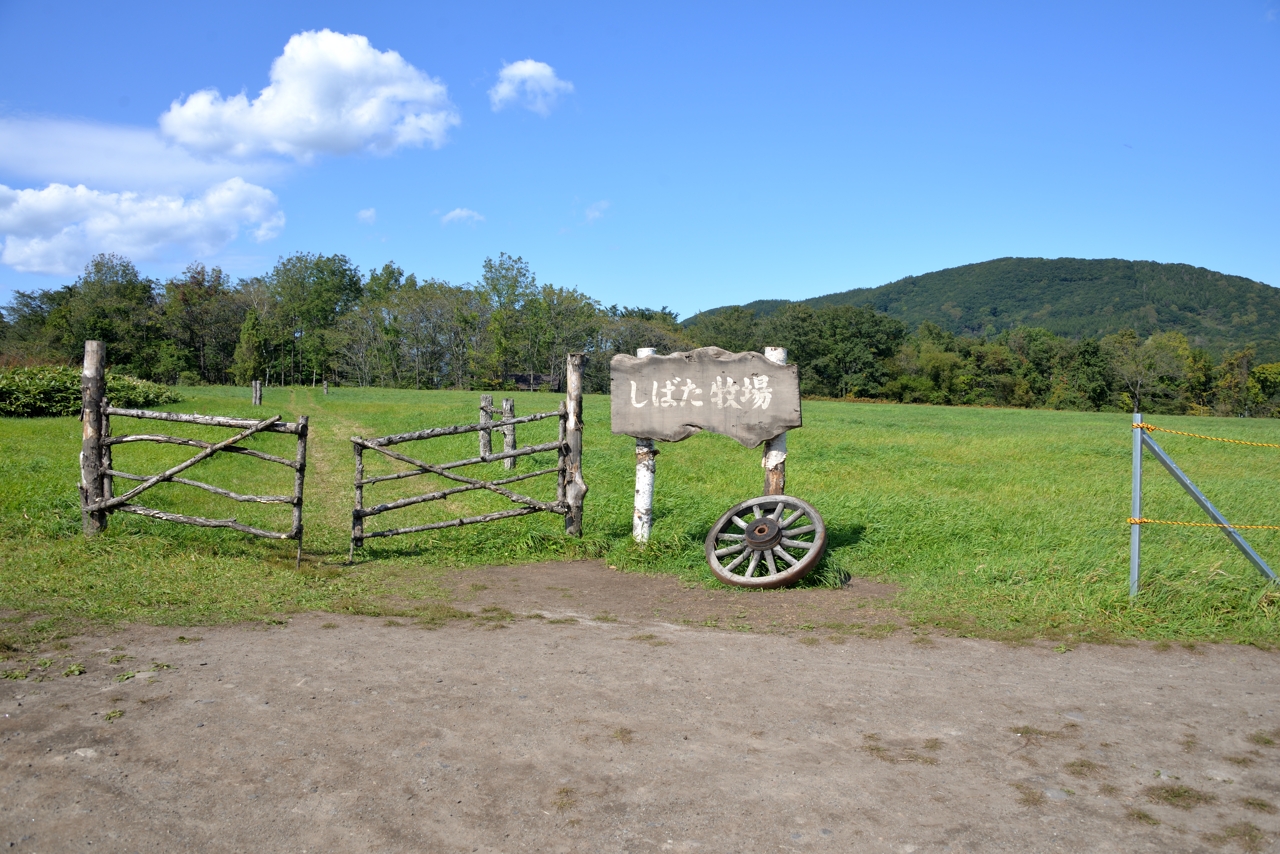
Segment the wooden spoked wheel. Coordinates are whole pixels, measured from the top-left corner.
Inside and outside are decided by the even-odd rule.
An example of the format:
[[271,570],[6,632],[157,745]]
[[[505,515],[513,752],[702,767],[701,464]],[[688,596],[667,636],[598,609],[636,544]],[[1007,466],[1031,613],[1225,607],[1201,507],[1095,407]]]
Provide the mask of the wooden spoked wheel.
[[774,495],[757,497],[738,504],[721,516],[705,539],[705,553],[711,569],[720,580],[735,586],[762,588],[775,588],[796,582],[809,573],[820,560],[826,546],[826,532],[823,520],[812,506],[796,497]]

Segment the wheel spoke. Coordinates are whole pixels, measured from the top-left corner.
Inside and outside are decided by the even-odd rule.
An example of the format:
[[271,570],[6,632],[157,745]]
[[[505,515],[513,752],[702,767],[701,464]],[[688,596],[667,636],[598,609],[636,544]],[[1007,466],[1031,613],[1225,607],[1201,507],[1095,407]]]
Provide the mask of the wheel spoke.
[[[704,551],[713,573],[724,583],[741,587],[774,588],[794,582],[811,571],[820,560],[827,546],[827,531],[823,520],[814,508],[802,500],[786,496],[761,496],[741,502],[723,514],[705,538]],[[759,550],[752,544],[757,527],[770,538],[777,537],[769,546]]]
[[793,567],[798,564],[798,560],[794,558],[782,548],[779,546],[774,546],[772,553],[785,560],[788,564],[788,565]]

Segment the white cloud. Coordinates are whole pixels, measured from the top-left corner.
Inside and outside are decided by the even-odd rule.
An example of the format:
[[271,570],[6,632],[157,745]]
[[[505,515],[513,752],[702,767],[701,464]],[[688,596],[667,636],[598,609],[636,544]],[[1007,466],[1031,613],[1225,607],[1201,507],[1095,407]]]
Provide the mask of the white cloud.
[[358,211],[356,215],[357,218],[360,222],[371,225],[375,223],[377,218],[376,209],[371,207]]
[[377,51],[364,36],[339,34],[326,29],[295,34],[272,65],[269,85],[251,102],[243,92],[225,99],[215,88],[192,93],[185,101],[175,100],[159,120],[163,133],[183,146],[206,154],[245,157],[263,153],[283,154],[305,162],[318,153],[345,154],[361,151],[388,152],[401,146],[443,145],[449,128],[461,122],[444,86],[407,62],[396,51]]
[[470,209],[469,208],[456,208],[444,215],[441,219],[441,224],[448,224],[454,222],[464,222],[473,223],[484,221],[485,217],[477,212]]
[[0,117],[0,172],[38,183],[84,184],[105,190],[127,190],[173,193],[190,192],[236,176],[257,184],[282,175],[288,167],[276,160],[235,163],[199,157],[162,138],[158,130],[61,119],[21,119]]
[[200,197],[190,199],[175,195],[99,192],[82,185],[51,184],[44,189],[13,189],[0,184],[0,262],[22,272],[73,274],[96,252],[117,252],[138,260],[152,259],[167,249],[178,248],[200,255],[212,254],[234,240],[241,227],[253,227],[252,235],[261,242],[275,236],[285,224],[274,193],[236,177],[214,185]]
[[585,219],[588,224],[601,218],[610,206],[610,202],[606,200],[601,200],[588,206],[585,212]]
[[559,79],[550,65],[530,58],[505,65],[499,73],[497,84],[489,90],[492,109],[497,111],[512,103],[519,103],[526,108],[543,116],[547,116],[560,95],[570,93],[574,90],[572,82]]

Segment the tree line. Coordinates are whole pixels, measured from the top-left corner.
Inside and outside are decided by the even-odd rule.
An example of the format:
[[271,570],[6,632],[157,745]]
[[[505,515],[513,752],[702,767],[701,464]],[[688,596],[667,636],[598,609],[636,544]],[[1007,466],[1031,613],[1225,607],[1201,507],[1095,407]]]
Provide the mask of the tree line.
[[1142,338],[1130,328],[1099,338],[1067,338],[1041,328],[1023,326],[984,336],[957,335],[927,320],[910,332],[904,323],[868,308],[845,305],[818,307],[793,302],[764,317],[747,308],[733,307],[700,317],[688,330],[698,345],[713,344],[734,350],[757,349],[765,345],[788,347],[790,360],[800,365],[801,393],[811,396],[879,399],[917,403],[1233,416],[1280,416],[1280,363],[1260,363],[1253,347],[1225,351],[1216,358],[1207,350],[1191,346],[1183,332],[1159,332]]
[[1280,415],[1280,363],[1260,364],[1252,347],[1214,355],[1191,345],[1180,331],[1142,337],[1128,328],[1099,339],[1063,337],[1041,328],[1021,327],[986,336],[956,335],[927,320],[915,329],[867,307],[792,303],[765,317],[740,306],[705,315],[685,328],[668,308],[606,306],[575,289],[540,283],[525,260],[502,253],[484,261],[478,281],[457,285],[434,278],[420,279],[391,262],[365,275],[344,256],[301,253],[280,259],[268,274],[232,281],[222,270],[195,263],[164,283],[142,276],[129,260],[116,255],[96,255],[73,284],[49,290],[18,292],[0,316],[0,361],[7,365],[76,364],[86,339],[104,340],[116,371],[165,384],[321,384],[434,389],[560,388],[567,353],[587,352],[586,391],[603,393],[609,390],[609,361],[615,354],[652,346],[665,353],[712,345],[736,352],[783,346],[800,369],[802,393],[810,397],[863,398],[942,404],[1257,416]]

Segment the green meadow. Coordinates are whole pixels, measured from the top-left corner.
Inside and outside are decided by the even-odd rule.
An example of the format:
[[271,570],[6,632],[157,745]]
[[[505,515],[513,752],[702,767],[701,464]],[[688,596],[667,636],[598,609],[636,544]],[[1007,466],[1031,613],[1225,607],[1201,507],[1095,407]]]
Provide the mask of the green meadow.
[[[588,485],[583,539],[565,538],[562,517],[540,514],[478,526],[369,541],[348,564],[354,459],[349,439],[475,421],[480,393],[360,389],[268,388],[261,410],[249,406],[247,388],[180,388],[184,401],[168,409],[209,414],[310,416],[303,561],[295,567],[294,545],[114,513],[104,537],[82,538],[76,488],[80,425],[74,418],[0,419],[0,606],[11,648],[91,624],[134,622],[179,625],[270,619],[306,610],[415,614],[443,606],[442,576],[469,566],[597,557],[624,571],[674,574],[691,586],[716,584],[702,556],[703,537],[724,509],[762,490],[761,453],[714,434],[659,447],[653,542],[643,549],[630,541],[635,441],[610,434],[607,397],[586,397],[583,471]],[[1217,530],[1152,525],[1144,528],[1143,592],[1134,603],[1128,597],[1130,438],[1128,415],[812,401],[803,404],[805,426],[789,434],[788,492],[817,506],[828,526],[828,554],[805,585],[834,587],[853,575],[893,583],[901,590],[891,606],[920,629],[1007,639],[1048,638],[1069,644],[1134,639],[1280,644],[1280,589],[1267,584]],[[1156,438],[1229,519],[1240,524],[1280,524],[1280,449],[1246,447],[1157,433]],[[289,507],[239,504],[183,485],[159,485],[140,500],[148,506],[286,530]],[[220,455],[184,475],[243,493],[289,494],[292,470],[245,457]],[[474,492],[365,520],[367,532],[509,508],[499,496]],[[1172,429],[1280,445],[1280,421],[1159,416],[1149,420]],[[1148,456],[1144,514],[1148,518],[1205,521],[1190,500]],[[193,454],[193,449],[140,443],[115,447],[115,468],[143,474],[158,472]],[[475,455],[477,437],[470,435],[397,446],[400,452],[433,463]],[[444,487],[433,475],[366,486],[365,506]],[[230,431],[116,418],[113,432],[172,432],[203,439],[227,437]],[[518,415],[553,410],[562,399],[555,394],[514,393]],[[1280,565],[1280,531],[1248,531],[1246,536],[1263,557]],[[247,446],[292,458],[293,436],[254,436]],[[521,446],[555,439],[556,421],[518,427]],[[509,487],[542,498],[554,497],[554,476]],[[554,453],[521,459],[514,474],[555,465]],[[366,475],[398,470],[366,451]],[[501,477],[501,463],[462,470],[468,476]]]

